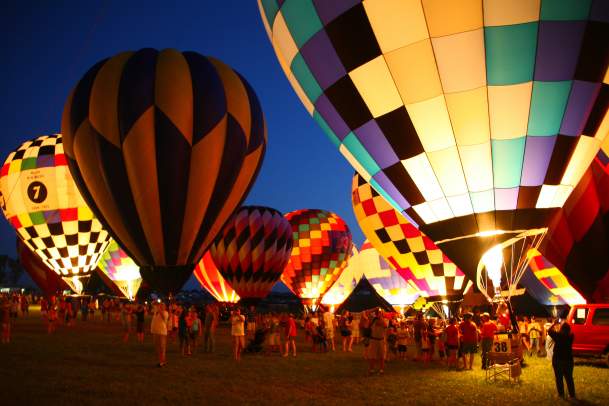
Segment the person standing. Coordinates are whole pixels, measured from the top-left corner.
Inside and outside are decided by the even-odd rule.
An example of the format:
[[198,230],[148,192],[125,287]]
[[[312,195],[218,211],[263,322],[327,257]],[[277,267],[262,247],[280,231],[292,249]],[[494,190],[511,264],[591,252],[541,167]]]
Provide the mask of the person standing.
[[540,351],[539,343],[540,345],[541,328],[538,322],[536,321],[534,316],[531,316],[530,320],[531,320],[528,326],[528,333],[530,341],[529,356],[532,356],[533,349],[538,356]]
[[167,336],[168,330],[169,314],[164,303],[158,303],[154,309],[151,325],[151,331],[155,345],[159,361],[158,366],[163,367],[167,364],[166,359]]
[[335,352],[335,341],[334,336],[335,318],[333,313],[328,310],[323,313],[323,318],[322,318],[324,325],[326,333],[326,337],[328,341],[330,349]]
[[217,313],[217,307],[209,303],[206,307],[204,322],[203,337],[203,351],[210,353],[214,351],[215,343],[215,330],[217,323],[218,316]]
[[555,376],[556,386],[559,396],[564,398],[564,390],[563,377],[566,382],[570,399],[575,399],[575,388],[573,376],[573,372],[574,366],[572,348],[574,337],[569,324],[564,321],[558,329],[559,324],[556,320],[548,332],[554,343],[552,359],[552,364]]
[[236,361],[241,361],[241,354],[245,345],[245,317],[241,313],[239,308],[232,312],[231,320],[231,335],[233,339],[233,347],[234,357]]
[[2,335],[1,340],[2,344],[6,344],[10,343],[10,336],[11,328],[10,330],[11,317],[10,312],[11,314],[11,305],[8,299],[0,297],[0,326]]
[[137,339],[139,343],[143,343],[144,341],[144,327],[145,311],[144,306],[140,303],[139,303],[135,312],[136,324],[136,329]]
[[446,342],[445,346],[447,351],[447,367],[449,370],[452,364],[457,371],[458,367],[457,353],[459,349],[459,330],[456,324],[456,318],[452,316],[449,320],[449,324],[445,330]]
[[289,354],[289,350],[291,346],[292,349],[292,355],[296,358],[296,344],[297,328],[295,320],[293,314],[289,314],[286,324],[285,331],[286,342],[285,343],[285,352],[282,356],[287,357]]
[[370,330],[370,341],[368,351],[369,370],[368,371],[369,375],[375,373],[375,366],[378,365],[378,372],[381,376],[384,372],[384,364],[386,352],[386,333],[388,326],[387,322],[383,315],[382,309],[377,309],[374,314],[369,326]]
[[481,335],[481,353],[482,369],[487,369],[489,366],[489,357],[488,355],[492,348],[495,333],[498,329],[496,324],[490,319],[490,315],[486,312],[482,314],[482,323],[480,337]]
[[463,359],[464,369],[472,370],[473,366],[474,354],[475,354],[478,341],[478,331],[476,325],[472,322],[472,313],[466,313],[464,316],[464,320],[460,323],[459,328],[461,335],[461,352]]

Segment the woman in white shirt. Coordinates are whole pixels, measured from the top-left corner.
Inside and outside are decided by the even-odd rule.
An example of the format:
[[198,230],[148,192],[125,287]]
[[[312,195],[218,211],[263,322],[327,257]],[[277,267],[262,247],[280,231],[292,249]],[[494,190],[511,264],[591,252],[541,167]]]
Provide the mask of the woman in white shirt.
[[160,303],[154,306],[152,321],[151,322],[151,332],[159,360],[158,366],[162,367],[166,365],[166,354],[167,338],[169,314],[164,303]]
[[241,357],[241,353],[243,349],[245,342],[244,338],[245,334],[244,327],[245,317],[241,314],[240,309],[236,309],[233,313],[231,317],[231,334],[233,338],[233,344],[234,354],[235,360],[240,361]]

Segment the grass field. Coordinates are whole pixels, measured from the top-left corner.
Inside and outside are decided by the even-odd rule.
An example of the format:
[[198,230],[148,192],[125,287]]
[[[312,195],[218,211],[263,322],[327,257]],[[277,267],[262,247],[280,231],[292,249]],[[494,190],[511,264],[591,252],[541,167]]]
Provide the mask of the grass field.
[[[0,346],[0,405],[101,404],[125,405],[142,404],[345,404],[405,404],[439,405],[454,404],[467,405],[518,404],[539,405],[568,403],[557,399],[550,363],[544,359],[532,359],[524,369],[520,385],[486,384],[478,356],[474,371],[447,371],[438,364],[423,365],[410,361],[393,361],[386,366],[385,376],[368,377],[360,346],[351,353],[338,352],[323,354],[310,353],[299,341],[301,351],[296,358],[282,358],[277,356],[245,355],[239,365],[232,360],[227,326],[219,329],[216,354],[199,353],[185,359],[178,352],[177,344],[170,344],[168,351],[168,366],[157,369],[151,338],[147,336],[144,345],[137,344],[134,338],[127,344],[122,343],[120,324],[97,321],[78,322],[73,328],[61,326],[54,335],[48,336],[39,314],[35,312],[28,318],[18,320],[13,326],[13,343]],[[609,369],[599,364],[578,362],[575,369],[576,388],[580,404],[609,405]]]

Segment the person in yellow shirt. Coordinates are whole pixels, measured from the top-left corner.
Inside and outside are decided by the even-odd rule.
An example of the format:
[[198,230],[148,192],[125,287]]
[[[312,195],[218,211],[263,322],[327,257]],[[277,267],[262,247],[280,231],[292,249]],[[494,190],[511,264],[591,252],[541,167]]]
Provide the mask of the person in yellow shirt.
[[538,356],[540,351],[539,343],[541,335],[542,330],[539,324],[536,320],[534,316],[531,316],[530,321],[528,325],[528,332],[530,343],[529,352],[529,356],[532,356],[533,349]]

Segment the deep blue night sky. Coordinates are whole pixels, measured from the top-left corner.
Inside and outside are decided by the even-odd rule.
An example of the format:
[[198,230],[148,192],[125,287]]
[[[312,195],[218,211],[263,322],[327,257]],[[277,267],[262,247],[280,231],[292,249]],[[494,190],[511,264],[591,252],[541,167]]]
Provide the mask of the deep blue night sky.
[[[233,0],[211,1],[180,1],[178,6],[164,1],[112,1],[13,1],[11,5],[3,4],[0,14],[2,61],[0,117],[3,125],[0,155],[3,159],[23,141],[45,134],[59,132],[63,105],[70,90],[89,67],[99,60],[125,50],[135,50],[146,47],[190,50],[217,57],[237,70],[252,84],[262,103],[268,126],[268,147],[262,170],[245,204],[269,205],[285,213],[299,208],[319,208],[333,211],[346,220],[354,234],[354,240],[358,246],[363,242],[363,236],[355,220],[350,204],[350,186],[353,169],[334,147],[301,104],[282,72],[266,34],[255,1]],[[15,232],[3,218],[0,222],[0,252],[15,256]]]

